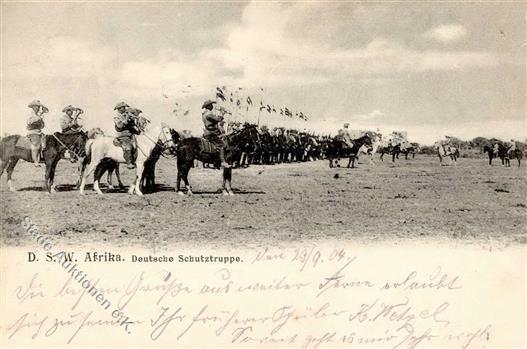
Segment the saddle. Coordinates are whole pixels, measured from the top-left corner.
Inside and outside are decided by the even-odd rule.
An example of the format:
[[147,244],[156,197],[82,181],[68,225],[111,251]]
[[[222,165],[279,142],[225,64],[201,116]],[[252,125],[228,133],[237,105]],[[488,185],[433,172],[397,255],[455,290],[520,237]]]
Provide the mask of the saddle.
[[133,135],[129,138],[130,137],[115,137],[113,140],[113,144],[118,147],[120,147],[125,151],[129,146],[131,147],[134,161],[136,160],[137,156],[137,148],[138,150],[137,141],[135,135]]
[[28,137],[26,136],[20,136],[15,144],[15,147],[20,148],[26,149],[30,149],[31,147],[31,143]]
[[137,148],[137,141],[135,135],[130,136],[132,137],[115,137],[113,140],[113,144],[118,147],[124,147],[128,144],[132,144],[131,145],[134,149]]
[[219,152],[219,146],[211,142],[205,138],[200,138],[201,144],[202,150],[203,148],[203,153],[210,154],[220,153]]
[[[31,141],[30,141],[28,136],[20,136],[15,144],[15,147],[25,149],[31,149]],[[41,138],[41,148],[40,146],[41,152],[45,148],[46,144],[46,135],[42,133]]]

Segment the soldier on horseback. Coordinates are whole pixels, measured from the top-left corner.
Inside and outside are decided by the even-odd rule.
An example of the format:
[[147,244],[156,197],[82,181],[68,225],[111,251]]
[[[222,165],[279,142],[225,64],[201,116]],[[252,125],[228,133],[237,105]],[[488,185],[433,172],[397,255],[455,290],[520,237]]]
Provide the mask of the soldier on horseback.
[[139,134],[139,132],[135,122],[137,117],[141,111],[137,109],[130,112],[130,106],[124,102],[121,102],[116,105],[114,109],[117,113],[113,120],[114,121],[115,129],[117,133],[116,140],[123,150],[123,155],[126,162],[126,166],[129,170],[135,168],[133,149],[133,134]]
[[63,134],[72,133],[76,133],[82,131],[82,122],[79,118],[83,111],[82,109],[75,107],[71,105],[67,105],[62,111],[64,113],[60,120],[60,126]]
[[45,145],[43,143],[44,138],[42,132],[42,130],[45,126],[43,118],[43,114],[50,110],[42,104],[39,100],[35,100],[28,104],[28,107],[32,109],[30,114],[27,119],[26,126],[28,132],[27,135],[30,141],[31,145],[31,151],[33,162],[36,167],[40,167],[40,154]]
[[353,147],[353,143],[349,129],[349,123],[344,123],[343,128],[338,131],[338,135],[337,136],[343,143],[343,147],[351,148]]
[[511,139],[509,143],[508,141],[507,148],[508,146],[507,155],[509,156],[515,152],[516,150],[516,143],[514,139]]
[[230,168],[229,164],[225,161],[225,142],[223,136],[226,135],[222,125],[224,124],[224,116],[219,114],[214,111],[214,104],[217,102],[210,100],[208,100],[203,103],[202,107],[203,111],[202,116],[202,120],[204,124],[204,132],[203,137],[219,149],[219,153],[221,165],[224,168]]

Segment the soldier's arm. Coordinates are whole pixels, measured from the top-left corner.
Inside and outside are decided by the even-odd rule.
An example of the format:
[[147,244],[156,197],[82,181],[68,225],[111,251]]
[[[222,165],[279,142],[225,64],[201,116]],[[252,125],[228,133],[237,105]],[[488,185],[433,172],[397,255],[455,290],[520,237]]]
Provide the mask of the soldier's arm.
[[29,125],[40,121],[42,118],[39,116],[31,115],[33,116],[30,116],[27,120],[27,125]]
[[125,127],[127,123],[127,119],[123,117],[116,116],[115,118],[114,116],[114,123],[117,128],[121,128]]

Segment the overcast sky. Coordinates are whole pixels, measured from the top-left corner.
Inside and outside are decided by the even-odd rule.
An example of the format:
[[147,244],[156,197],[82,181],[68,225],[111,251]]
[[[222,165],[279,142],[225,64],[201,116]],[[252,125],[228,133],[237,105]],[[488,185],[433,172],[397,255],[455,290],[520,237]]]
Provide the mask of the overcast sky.
[[[122,100],[141,109],[155,122],[165,121],[177,129],[191,129],[196,136],[201,134],[200,102],[214,96],[215,87],[224,85],[254,100],[303,112],[312,117],[308,122],[295,121],[294,126],[334,133],[345,122],[350,122],[353,129],[407,130],[411,141],[430,143],[449,134],[467,139],[480,135],[524,139],[526,134],[526,43],[525,35],[526,5],[519,3],[325,3],[186,3],[168,2],[146,3],[2,3],[2,133],[24,132],[27,103],[38,98],[52,110],[46,117],[48,131],[58,130],[58,120],[63,105],[72,104],[85,108],[84,120],[88,127],[98,126],[112,132],[113,105]],[[291,121],[263,112],[260,122],[275,125]],[[190,110],[187,116],[173,114],[175,102]],[[255,119],[258,109],[251,109],[248,118]],[[247,115],[243,112],[237,116],[243,119]]]

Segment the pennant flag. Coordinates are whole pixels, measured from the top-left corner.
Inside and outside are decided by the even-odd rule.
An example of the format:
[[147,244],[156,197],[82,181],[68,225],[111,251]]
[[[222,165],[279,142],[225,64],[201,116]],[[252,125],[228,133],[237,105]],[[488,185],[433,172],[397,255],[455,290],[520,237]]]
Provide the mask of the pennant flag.
[[224,91],[218,87],[216,87],[216,97],[222,100],[222,101],[226,101],[226,99],[224,95]]
[[168,99],[168,96],[166,94],[162,94],[163,97]]
[[247,98],[247,103],[248,105],[252,105],[252,100],[249,95]]
[[190,110],[186,110],[183,115],[185,116],[189,114]]
[[276,113],[277,111],[274,105],[272,107],[272,111]]
[[283,115],[284,115],[284,110],[282,107],[280,110],[280,114]]
[[269,113],[271,113],[271,109],[272,110],[270,105],[267,105],[266,108]]

